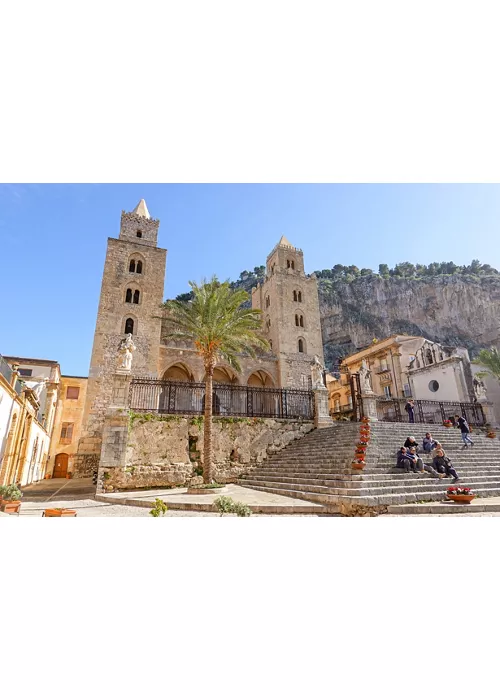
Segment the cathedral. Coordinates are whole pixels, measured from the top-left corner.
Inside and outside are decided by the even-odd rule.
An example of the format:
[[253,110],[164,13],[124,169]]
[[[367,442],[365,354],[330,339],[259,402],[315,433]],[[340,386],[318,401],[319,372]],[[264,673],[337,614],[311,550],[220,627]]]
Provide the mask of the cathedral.
[[[204,382],[203,363],[193,347],[164,339],[165,313],[162,308],[167,250],[157,246],[160,221],[150,216],[146,203],[142,200],[132,212],[122,212],[119,235],[108,239],[88,380],[82,436],[80,440],[75,465],[81,475],[98,467],[101,452],[103,428],[111,397],[119,346],[127,334],[131,332],[135,348],[132,370],[133,376],[167,380],[173,382]],[[305,275],[303,252],[282,236],[267,258],[265,281],[252,290],[252,307],[262,310],[263,334],[270,342],[270,352],[258,354],[256,358],[241,357],[241,373],[221,363],[214,372],[214,383],[271,388],[309,389],[311,384],[311,367],[315,357],[324,364],[317,282],[315,275]]]

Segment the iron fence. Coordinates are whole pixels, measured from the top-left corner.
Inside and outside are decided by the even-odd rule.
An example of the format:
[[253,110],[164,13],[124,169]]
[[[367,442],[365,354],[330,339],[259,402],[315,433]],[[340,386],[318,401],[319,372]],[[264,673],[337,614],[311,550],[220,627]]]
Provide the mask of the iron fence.
[[[223,384],[214,384],[212,402],[214,415],[295,419],[312,419],[314,415],[314,396],[313,391],[289,389],[275,389]],[[170,414],[200,415],[204,413],[205,401],[205,383],[168,381],[143,378],[135,378],[131,381],[129,401],[130,409],[136,412],[148,412]]]
[[379,420],[394,422],[442,424],[446,419],[450,419],[454,424],[454,415],[464,416],[471,426],[482,426],[486,424],[486,420],[482,405],[478,403],[468,402],[442,402],[427,400],[414,400],[413,421],[410,421],[410,414],[406,409],[407,399],[386,399],[379,397],[377,401],[377,411]]

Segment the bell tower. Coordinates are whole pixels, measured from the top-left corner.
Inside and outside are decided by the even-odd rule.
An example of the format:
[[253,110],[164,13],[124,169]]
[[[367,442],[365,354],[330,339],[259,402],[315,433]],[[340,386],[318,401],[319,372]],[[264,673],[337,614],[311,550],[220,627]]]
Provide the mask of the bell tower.
[[271,343],[273,352],[278,356],[280,383],[282,387],[299,388],[308,388],[311,375],[311,363],[315,355],[324,363],[317,282],[315,275],[305,275],[303,251],[294,247],[283,235],[278,243],[267,257],[265,281],[252,291],[252,307],[261,309],[265,336]]
[[167,250],[157,247],[159,221],[151,218],[146,204],[143,198],[132,212],[122,212],[118,238],[108,239],[89,373],[82,437],[79,444],[76,467],[79,474],[87,474],[98,465],[101,448],[103,423],[111,397],[113,377],[116,368],[119,345],[127,333],[132,333],[136,348],[131,374],[157,376],[161,326],[159,308],[163,298]]

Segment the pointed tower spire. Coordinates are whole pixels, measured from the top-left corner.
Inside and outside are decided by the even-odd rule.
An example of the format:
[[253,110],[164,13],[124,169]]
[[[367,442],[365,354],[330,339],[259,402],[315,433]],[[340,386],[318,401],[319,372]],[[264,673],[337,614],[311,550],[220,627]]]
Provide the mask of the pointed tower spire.
[[136,208],[131,212],[139,216],[149,219],[151,218],[146,203],[144,199],[141,199]]
[[287,239],[284,235],[282,235],[279,241],[278,246],[294,247],[292,245]]

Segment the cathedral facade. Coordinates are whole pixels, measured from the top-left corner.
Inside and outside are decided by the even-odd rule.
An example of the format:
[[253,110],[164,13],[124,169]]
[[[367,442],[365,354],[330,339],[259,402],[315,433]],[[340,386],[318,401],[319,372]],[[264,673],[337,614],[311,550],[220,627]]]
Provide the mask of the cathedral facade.
[[[98,467],[101,452],[103,427],[110,403],[120,344],[128,333],[132,334],[135,347],[132,369],[132,375],[176,382],[204,382],[203,362],[192,346],[165,338],[165,313],[162,307],[167,251],[157,246],[159,222],[151,217],[143,199],[133,212],[122,212],[118,237],[108,239],[89,373],[82,436],[75,465],[78,472],[84,474]],[[311,366],[316,356],[324,364],[317,284],[315,276],[305,274],[303,253],[282,237],[267,258],[265,281],[252,290],[252,307],[262,310],[263,335],[270,341],[270,352],[258,354],[256,358],[241,356],[239,374],[223,362],[214,371],[214,383],[271,388],[309,389],[311,385]]]

